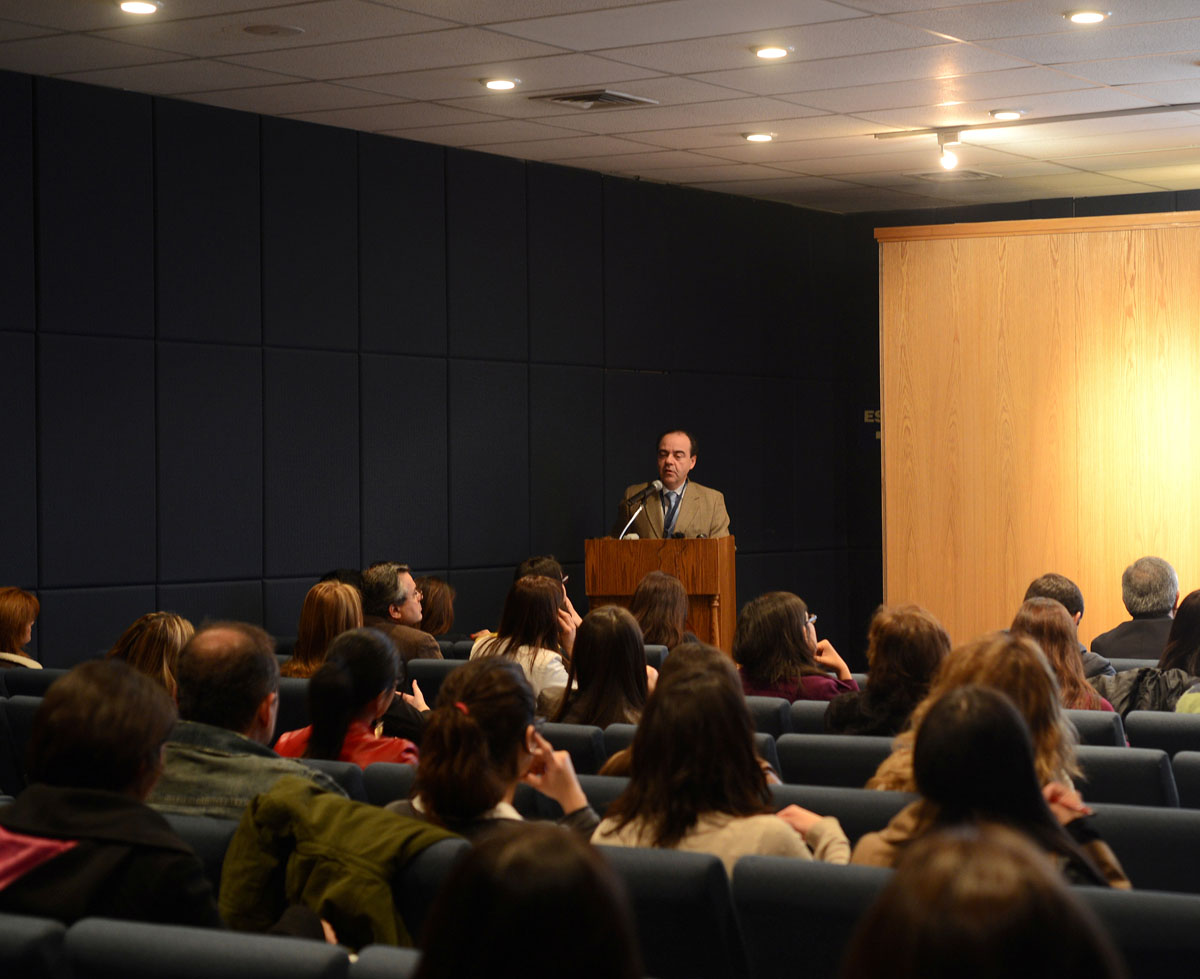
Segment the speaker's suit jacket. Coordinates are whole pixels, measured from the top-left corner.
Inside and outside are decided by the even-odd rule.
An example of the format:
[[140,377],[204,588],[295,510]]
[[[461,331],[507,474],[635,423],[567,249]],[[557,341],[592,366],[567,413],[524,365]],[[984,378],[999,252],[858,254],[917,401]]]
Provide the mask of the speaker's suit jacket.
[[[703,537],[715,538],[729,535],[729,518],[722,493],[688,480],[675,525],[675,532],[688,537]],[[645,500],[645,508],[629,530],[643,538],[663,538],[662,493],[653,495]],[[628,486],[619,507],[618,520],[611,532],[617,536],[638,506],[629,502],[632,497],[647,487],[648,482]]]

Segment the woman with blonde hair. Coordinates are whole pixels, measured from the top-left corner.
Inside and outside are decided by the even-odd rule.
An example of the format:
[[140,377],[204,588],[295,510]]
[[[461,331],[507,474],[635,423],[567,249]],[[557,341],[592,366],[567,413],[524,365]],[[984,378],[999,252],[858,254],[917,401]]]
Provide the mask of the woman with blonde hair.
[[1022,604],[1010,628],[1014,634],[1029,636],[1036,641],[1045,655],[1058,680],[1060,702],[1064,708],[1114,711],[1114,707],[1086,682],[1074,618],[1058,600],[1047,598],[1029,598]]
[[280,668],[281,676],[310,678],[322,665],[327,651],[334,638],[347,630],[361,628],[363,624],[361,595],[355,586],[338,581],[323,581],[313,586],[307,593],[301,610],[293,656]]
[[137,671],[158,683],[171,697],[175,697],[177,688],[175,676],[180,650],[192,637],[195,631],[192,622],[173,612],[157,611],[141,616],[130,625],[107,653],[106,658],[122,660]]
[[1063,713],[1054,676],[1044,655],[1033,639],[997,631],[952,650],[945,659],[929,693],[913,711],[910,727],[896,738],[893,753],[883,761],[866,788],[916,792],[913,770],[913,745],[925,716],[936,701],[948,691],[970,684],[993,688],[1008,695],[1026,722],[1034,745],[1035,767],[1041,785],[1056,781],[1070,785],[1081,773],[1076,760],[1074,731]]
[[24,648],[31,640],[33,626],[40,611],[40,604],[35,595],[16,587],[2,587],[0,591],[0,668],[19,667],[41,669],[41,664],[27,654]]

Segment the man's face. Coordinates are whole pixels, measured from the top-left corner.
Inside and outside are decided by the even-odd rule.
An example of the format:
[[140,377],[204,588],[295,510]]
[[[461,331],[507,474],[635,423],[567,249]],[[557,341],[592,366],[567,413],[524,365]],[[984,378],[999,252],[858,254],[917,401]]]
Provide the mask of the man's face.
[[422,595],[417,589],[412,575],[407,572],[401,572],[398,576],[399,585],[408,597],[402,605],[393,607],[393,617],[397,617],[400,622],[406,625],[413,626],[419,625],[422,617]]
[[696,457],[691,454],[691,444],[689,438],[681,432],[673,432],[664,436],[659,443],[657,456],[659,476],[666,489],[677,490],[685,481],[696,462]]

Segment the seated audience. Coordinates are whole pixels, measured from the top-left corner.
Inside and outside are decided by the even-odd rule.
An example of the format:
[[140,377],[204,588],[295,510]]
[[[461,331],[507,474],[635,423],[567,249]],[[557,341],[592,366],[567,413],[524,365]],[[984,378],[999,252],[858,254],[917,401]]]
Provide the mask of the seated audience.
[[863,918],[849,944],[840,979],[948,979],[965,975],[977,979],[1008,979],[1015,976],[1090,979],[1123,979],[1126,970],[1094,914],[1079,900],[1050,863],[1027,838],[1001,826],[966,824],[930,834],[908,848],[887,886]]
[[612,723],[637,723],[658,672],[646,664],[642,634],[634,617],[625,609],[615,606],[606,606],[590,612],[577,630],[566,689],[546,690],[539,700],[539,706],[545,700],[547,709],[538,711],[556,722],[596,725],[603,728]]
[[442,659],[441,650],[433,636],[418,629],[422,616],[422,597],[408,566],[394,562],[377,562],[363,572],[361,595],[364,626],[379,629],[391,638],[404,662],[417,658]]
[[309,681],[309,706],[312,725],[281,735],[275,746],[277,753],[285,757],[336,760],[353,763],[363,768],[373,762],[416,763],[418,750],[411,740],[377,736],[375,728],[395,697],[400,663],[396,649],[385,634],[375,629],[363,628],[344,632],[331,643],[322,666]]
[[235,622],[220,622],[203,627],[181,650],[176,674],[180,721],[174,726],[163,749],[163,771],[147,801],[153,808],[166,812],[239,819],[250,800],[269,789],[284,775],[298,776],[333,794],[344,795],[343,790],[328,776],[298,762],[280,757],[271,749],[278,707],[279,669],[271,636],[256,626]]
[[514,571],[513,583],[524,577],[535,576],[547,577],[562,584],[562,606],[576,628],[582,620],[573,605],[567,592],[566,585],[569,579],[553,554],[530,556],[518,564]]
[[1007,695],[1021,713],[1031,733],[1035,752],[1035,765],[1041,785],[1055,780],[1067,784],[1080,775],[1075,755],[1075,733],[1062,711],[1053,674],[1044,655],[1033,640],[997,631],[952,650],[944,660],[928,694],[913,711],[910,726],[896,738],[893,752],[879,767],[867,784],[867,788],[916,792],[912,768],[912,746],[926,713],[939,698],[949,691],[968,684],[975,684],[993,688]]
[[1132,619],[1094,638],[1091,645],[1093,651],[1107,658],[1141,658],[1156,661],[1160,659],[1170,632],[1174,612],[1179,596],[1178,576],[1172,566],[1161,557],[1146,556],[1139,559],[1124,570],[1121,581],[1123,602]]
[[859,689],[847,665],[828,640],[817,640],[813,617],[800,597],[788,592],[769,592],[749,602],[738,615],[733,644],[733,659],[739,665],[746,695],[781,697],[788,700],[831,700],[840,693]]
[[1130,887],[1116,857],[1086,820],[1091,813],[1071,787],[1055,781],[1042,786],[1034,765],[1034,752],[1027,725],[1008,696],[987,687],[967,685],[949,691],[932,702],[917,733],[912,759],[915,782],[922,799],[902,809],[883,831],[865,834],[855,845],[852,862],[893,867],[902,851],[918,839],[934,830],[966,823],[998,823],[1018,831],[1056,860],[1066,877],[1075,883]]
[[304,678],[311,677],[323,663],[326,651],[336,636],[348,630],[363,627],[361,594],[351,585],[335,581],[318,583],[308,590],[302,606],[292,657],[280,668],[283,676]]
[[82,664],[50,686],[34,717],[28,756],[31,785],[12,804],[0,809],[0,911],[53,918],[68,924],[90,916],[176,924],[222,927],[216,904],[199,860],[162,817],[143,803],[159,773],[161,749],[175,719],[175,706],[160,686],[120,661],[106,660]]
[[792,856],[844,864],[849,860],[849,843],[837,820],[793,805],[774,813],[767,779],[756,755],[751,717],[732,671],[700,667],[664,671],[643,713],[630,752],[630,782],[624,793],[613,803],[592,838],[594,844],[667,848],[712,853],[720,857],[731,875],[739,857],[755,854]]
[[482,635],[474,644],[469,658],[501,656],[511,659],[520,665],[536,697],[549,687],[566,687],[569,675],[564,660],[572,651],[577,627],[570,613],[563,605],[563,589],[560,582],[542,575],[528,575],[517,579],[508,591],[497,635]]
[[0,668],[20,668],[41,669],[42,665],[24,650],[32,638],[32,629],[40,611],[40,601],[31,593],[15,587],[2,587],[0,591]]
[[454,601],[456,597],[456,592],[452,585],[438,577],[428,576],[416,579],[416,586],[422,597],[422,616],[418,629],[439,639],[452,642],[465,640],[469,637],[463,633],[453,633],[455,618]]
[[[1078,586],[1070,579],[1063,575],[1055,573],[1048,573],[1037,577],[1027,588],[1023,601],[1027,601],[1032,598],[1049,598],[1060,602],[1070,614],[1077,630],[1083,616],[1084,604],[1082,593]],[[1114,675],[1116,671],[1108,660],[1096,653],[1087,650],[1086,646],[1081,641],[1077,647],[1082,662],[1085,678],[1101,675]]]
[[130,625],[107,653],[107,657],[123,660],[139,672],[160,684],[170,696],[175,697],[177,684],[175,675],[180,650],[194,635],[194,627],[190,621],[172,612],[159,611],[143,615]]
[[442,683],[437,705],[427,720],[412,798],[391,803],[387,809],[426,820],[472,839],[506,821],[521,821],[521,816],[512,804],[517,785],[523,781],[558,803],[565,814],[561,823],[587,838],[600,820],[588,804],[566,751],[557,751],[534,729],[535,697],[521,669],[505,657],[485,657],[470,662],[452,672]]
[[[533,975],[569,974],[576,979],[636,979],[643,975],[628,901],[621,884],[601,856],[573,835],[553,826],[503,827],[494,831],[459,863],[436,899],[426,929],[423,954],[415,976],[419,979],[457,979],[482,975],[493,979],[521,979]],[[505,954],[516,936],[528,932],[531,921],[540,924],[533,939],[522,944],[520,954]],[[464,940],[464,923],[470,923],[470,940]]]
[[950,638],[935,617],[927,611],[914,605],[895,608],[881,606],[873,616],[868,632],[868,675],[866,688],[860,692],[852,691],[840,694],[831,701],[825,715],[825,730],[834,733],[892,736],[904,728],[915,706],[928,692],[932,678],[950,649]]
[[1078,641],[1075,623],[1068,611],[1059,601],[1047,598],[1032,598],[1023,603],[1010,627],[1011,633],[1028,636],[1039,644],[1057,678],[1060,703],[1067,709],[1113,710],[1113,706],[1093,689],[1085,679],[1082,662],[1078,654]]
[[629,609],[641,628],[644,642],[649,645],[662,645],[672,649],[681,643],[697,641],[695,636],[685,631],[688,608],[688,596],[681,581],[676,577],[661,571],[652,571],[643,577],[631,599]]

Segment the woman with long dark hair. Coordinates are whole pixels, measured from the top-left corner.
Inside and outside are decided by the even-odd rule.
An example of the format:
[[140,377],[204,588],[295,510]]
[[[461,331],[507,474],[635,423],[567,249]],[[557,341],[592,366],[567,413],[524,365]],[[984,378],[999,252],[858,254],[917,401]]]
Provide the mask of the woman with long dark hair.
[[641,630],[630,612],[617,606],[604,606],[589,613],[579,626],[574,645],[567,685],[547,712],[553,721],[606,727],[613,723],[637,723],[647,699],[651,674],[656,678],[658,672],[647,666]]
[[1074,619],[1059,601],[1048,598],[1031,598],[1023,602],[1009,630],[1016,635],[1026,635],[1035,640],[1045,655],[1057,679],[1060,702],[1064,708],[1113,711],[1113,706],[1090,686],[1085,677]]
[[275,746],[276,753],[284,756],[347,761],[363,767],[377,761],[415,763],[418,757],[417,747],[407,739],[376,736],[375,729],[394,697],[399,670],[399,654],[390,639],[378,630],[363,628],[348,631],[337,637],[329,647],[324,663],[309,681],[310,726],[281,735]]
[[641,628],[645,644],[663,645],[670,649],[686,641],[695,641],[695,637],[684,631],[688,612],[688,596],[681,581],[676,577],[661,571],[651,571],[641,579],[630,601],[629,610]]
[[501,656],[511,659],[521,667],[536,697],[549,687],[566,687],[568,675],[565,659],[570,657],[576,633],[576,626],[565,608],[562,582],[540,575],[528,575],[515,581],[508,592],[497,634],[480,637],[472,648],[470,658]]

